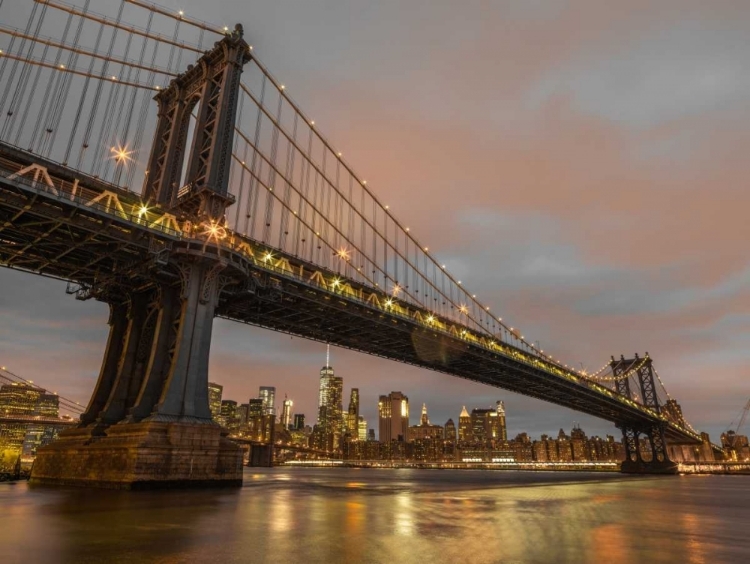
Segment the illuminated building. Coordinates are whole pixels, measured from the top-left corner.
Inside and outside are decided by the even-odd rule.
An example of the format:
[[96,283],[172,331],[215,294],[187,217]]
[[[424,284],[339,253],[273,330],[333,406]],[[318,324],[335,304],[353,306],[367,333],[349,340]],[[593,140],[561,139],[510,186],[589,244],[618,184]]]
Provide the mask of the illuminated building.
[[489,446],[491,441],[491,430],[490,417],[495,416],[496,418],[496,412],[492,409],[472,409],[470,417],[471,427],[471,437],[470,441],[478,445],[485,445]]
[[378,407],[379,417],[379,439],[381,443],[389,443],[392,441],[405,441],[407,437],[409,425],[409,412],[408,397],[400,392],[394,391],[387,396],[381,395],[379,399]]
[[563,462],[571,462],[573,459],[572,449],[570,437],[568,437],[561,428],[558,435],[557,444],[558,461]]
[[580,426],[576,425],[571,432],[571,439],[570,441],[573,461],[586,461],[590,460],[590,455],[588,446],[588,439]]
[[496,404],[496,414],[498,416],[494,420],[493,426],[491,434],[494,439],[504,442],[507,441],[506,412],[505,414],[504,402],[502,400],[498,400]]
[[286,398],[286,395],[283,403],[281,419],[281,423],[284,429],[290,429],[292,420],[292,415],[293,401]]
[[256,418],[262,416],[264,412],[263,400],[259,398],[251,398],[248,402],[248,420],[251,418]]
[[294,414],[294,428],[298,430],[303,430],[305,426],[305,415],[303,414]]
[[[45,445],[54,440],[60,428],[52,425],[46,425],[18,423],[0,423],[0,471],[9,471],[14,468],[19,456],[34,456],[38,448]],[[42,417],[56,419],[59,415],[59,400],[58,396],[31,384],[19,383],[11,383],[0,386],[0,415],[28,417]]]
[[237,402],[233,400],[221,400],[221,408],[219,420],[222,425],[227,428],[230,432],[234,432],[238,431],[237,408]]
[[215,422],[219,422],[219,418],[221,414],[221,406],[223,390],[223,386],[209,381],[208,387],[209,405],[212,417]]
[[359,392],[358,388],[352,388],[351,392],[346,421],[347,431],[351,437],[357,439],[359,436]]
[[341,447],[343,432],[343,378],[335,376],[333,368],[327,364],[320,371],[319,403],[318,420],[314,434],[314,446],[326,450],[337,450]]
[[453,420],[449,418],[444,427],[444,434],[445,440],[453,442],[457,441],[456,440],[456,428],[455,424]]
[[272,386],[260,386],[259,391],[259,397],[263,403],[263,415],[276,415],[275,404],[275,395],[276,389]]
[[363,416],[359,416],[358,425],[358,437],[359,441],[367,441],[367,423]]
[[459,417],[458,438],[459,443],[464,443],[471,442],[473,438],[472,429],[472,423],[470,415],[467,411],[465,406],[463,406],[461,413]]
[[420,420],[420,424],[409,427],[408,432],[408,441],[412,441],[426,439],[430,438],[435,439],[443,439],[444,435],[444,428],[439,425],[434,425],[430,424],[427,412],[426,404],[423,404]]

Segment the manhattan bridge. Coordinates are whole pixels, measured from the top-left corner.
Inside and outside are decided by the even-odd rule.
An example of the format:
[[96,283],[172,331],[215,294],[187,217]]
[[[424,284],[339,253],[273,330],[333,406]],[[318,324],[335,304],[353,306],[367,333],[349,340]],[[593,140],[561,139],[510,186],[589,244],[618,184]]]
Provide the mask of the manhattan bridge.
[[467,290],[395,216],[256,57],[239,24],[226,28],[191,19],[187,14],[139,0],[0,0],[0,265],[68,282],[68,295],[108,303],[110,329],[98,381],[78,424],[39,452],[31,480],[41,483],[125,487],[173,484],[212,485],[241,483],[241,452],[211,420],[207,397],[208,365],[213,319],[217,316],[347,348],[531,396],[611,421],[622,430],[627,457],[622,467],[625,472],[674,472],[681,457],[707,441],[673,408],[649,354],[612,358],[594,373],[575,370],[541,350]]

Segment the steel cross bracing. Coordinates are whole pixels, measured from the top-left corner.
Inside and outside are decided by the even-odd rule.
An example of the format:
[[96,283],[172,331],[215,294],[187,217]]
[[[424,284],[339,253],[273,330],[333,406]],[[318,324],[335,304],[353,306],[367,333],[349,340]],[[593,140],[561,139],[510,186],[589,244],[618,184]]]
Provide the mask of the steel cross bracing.
[[217,312],[222,317],[326,342],[496,386],[558,404],[615,422],[637,425],[666,424],[669,438],[696,442],[700,437],[660,416],[656,411],[518,348],[492,340],[424,310],[396,303],[390,295],[228,231],[195,230],[186,234],[173,215],[152,208],[145,212],[139,197],[12,147],[0,144],[0,260],[3,265],[67,280],[78,285],[80,299],[116,296],[119,288],[143,282],[147,286],[154,270],[173,277],[166,268],[171,253],[216,255],[227,266]]

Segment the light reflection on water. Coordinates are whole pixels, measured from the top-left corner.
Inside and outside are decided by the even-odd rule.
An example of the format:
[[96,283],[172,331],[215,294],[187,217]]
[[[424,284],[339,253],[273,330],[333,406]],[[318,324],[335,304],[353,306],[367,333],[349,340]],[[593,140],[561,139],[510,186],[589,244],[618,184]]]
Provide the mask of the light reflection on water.
[[281,469],[247,469],[243,489],[227,491],[111,492],[28,488],[27,484],[0,484],[0,562],[279,562],[384,563],[481,562],[568,562],[583,563],[678,562],[683,563],[750,562],[750,540],[746,523],[750,522],[750,478],[738,476],[635,478],[617,475],[423,470]]

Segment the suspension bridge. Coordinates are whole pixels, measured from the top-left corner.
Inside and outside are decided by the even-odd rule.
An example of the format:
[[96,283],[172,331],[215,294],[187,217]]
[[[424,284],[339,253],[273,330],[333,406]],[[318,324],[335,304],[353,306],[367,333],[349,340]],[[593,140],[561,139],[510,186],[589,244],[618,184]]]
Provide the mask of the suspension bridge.
[[649,355],[613,359],[593,374],[576,370],[540,349],[458,281],[390,210],[259,60],[240,26],[211,25],[174,10],[138,0],[92,2],[0,0],[0,265],[66,281],[69,294],[80,300],[97,299],[110,305],[110,332],[97,385],[78,425],[40,451],[32,479],[44,483],[132,486],[158,483],[235,484],[242,480],[238,447],[226,440],[211,422],[206,388],[212,324],[216,316],[312,339],[498,387],[551,402],[613,422],[623,431],[627,453],[623,471],[674,472],[676,466],[670,445],[697,445],[706,440],[681,417],[664,408],[666,392]]

